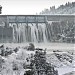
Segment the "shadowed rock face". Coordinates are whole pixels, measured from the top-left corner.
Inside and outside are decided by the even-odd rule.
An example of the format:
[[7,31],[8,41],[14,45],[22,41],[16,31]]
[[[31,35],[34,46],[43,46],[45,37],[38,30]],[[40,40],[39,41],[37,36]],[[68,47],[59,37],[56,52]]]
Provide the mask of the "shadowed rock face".
[[2,10],[2,6],[0,4],[0,15],[2,12],[1,13]]

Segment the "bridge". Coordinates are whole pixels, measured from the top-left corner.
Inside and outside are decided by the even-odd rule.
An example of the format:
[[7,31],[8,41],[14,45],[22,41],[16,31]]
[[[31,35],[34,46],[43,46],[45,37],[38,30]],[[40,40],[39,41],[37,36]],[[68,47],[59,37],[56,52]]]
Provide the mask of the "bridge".
[[75,21],[75,15],[0,15],[0,24],[3,22],[7,23],[5,24],[14,23],[46,23],[48,21]]

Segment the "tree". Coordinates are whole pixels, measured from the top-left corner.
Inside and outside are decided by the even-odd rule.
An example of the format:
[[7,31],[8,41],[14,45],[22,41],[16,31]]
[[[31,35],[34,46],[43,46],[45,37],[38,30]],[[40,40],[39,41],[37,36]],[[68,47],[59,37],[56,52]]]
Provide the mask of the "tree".
[[2,10],[2,6],[0,4],[0,15],[2,12],[1,13]]

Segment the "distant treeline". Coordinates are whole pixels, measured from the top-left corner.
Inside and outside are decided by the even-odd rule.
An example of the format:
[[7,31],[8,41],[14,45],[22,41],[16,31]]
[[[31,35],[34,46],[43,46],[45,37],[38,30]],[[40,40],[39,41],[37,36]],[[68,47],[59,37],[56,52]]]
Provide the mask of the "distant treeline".
[[70,2],[66,3],[65,5],[61,5],[57,8],[55,8],[55,6],[50,7],[50,9],[45,9],[41,12],[39,13],[42,14],[75,14],[75,2],[70,3]]

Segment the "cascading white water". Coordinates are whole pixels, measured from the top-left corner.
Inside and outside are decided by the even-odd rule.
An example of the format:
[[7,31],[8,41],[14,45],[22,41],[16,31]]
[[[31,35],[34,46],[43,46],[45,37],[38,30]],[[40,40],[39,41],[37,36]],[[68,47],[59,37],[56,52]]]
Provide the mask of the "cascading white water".
[[43,41],[46,42],[47,42],[46,29],[47,31],[46,26],[45,24],[40,24],[42,23],[38,24],[38,29],[40,30],[41,29],[43,35],[42,38],[43,36]]
[[[23,23],[20,19],[19,22],[13,22],[15,23],[9,22],[9,28],[11,26],[13,30],[13,42],[19,43],[26,42],[37,42],[35,43],[40,42],[66,42],[64,41],[68,42],[72,42],[73,41],[74,38],[73,37],[74,36],[70,34],[73,33],[73,26],[74,24],[73,23],[69,23],[66,21],[49,21],[49,20],[44,23],[42,22],[43,23],[39,23],[41,22],[39,18],[39,21],[37,20],[32,21],[32,19],[29,20],[28,18],[29,22],[28,23],[26,19],[26,22],[24,19]],[[70,38],[67,37],[72,37],[73,38],[73,39],[71,41]],[[12,34],[11,36],[11,41],[12,39]],[[32,22],[36,21],[35,22],[35,23]],[[69,28],[70,26],[71,28],[72,29]],[[70,33],[68,33],[69,31]],[[10,37],[9,35],[8,37]]]
[[[34,42],[38,42],[38,37],[37,39],[38,34],[38,30],[36,26],[36,24],[28,24],[29,28],[30,26],[31,32],[31,41]],[[36,33],[36,34],[35,35],[35,33]]]
[[16,24],[17,23],[12,23],[11,25],[13,28],[13,41],[16,42],[20,43],[23,42],[46,42],[50,39],[48,38],[49,36],[49,32],[51,31],[47,30],[48,28],[46,24],[44,23],[37,23],[39,24],[33,23],[27,23],[29,24],[24,23],[20,23]]

